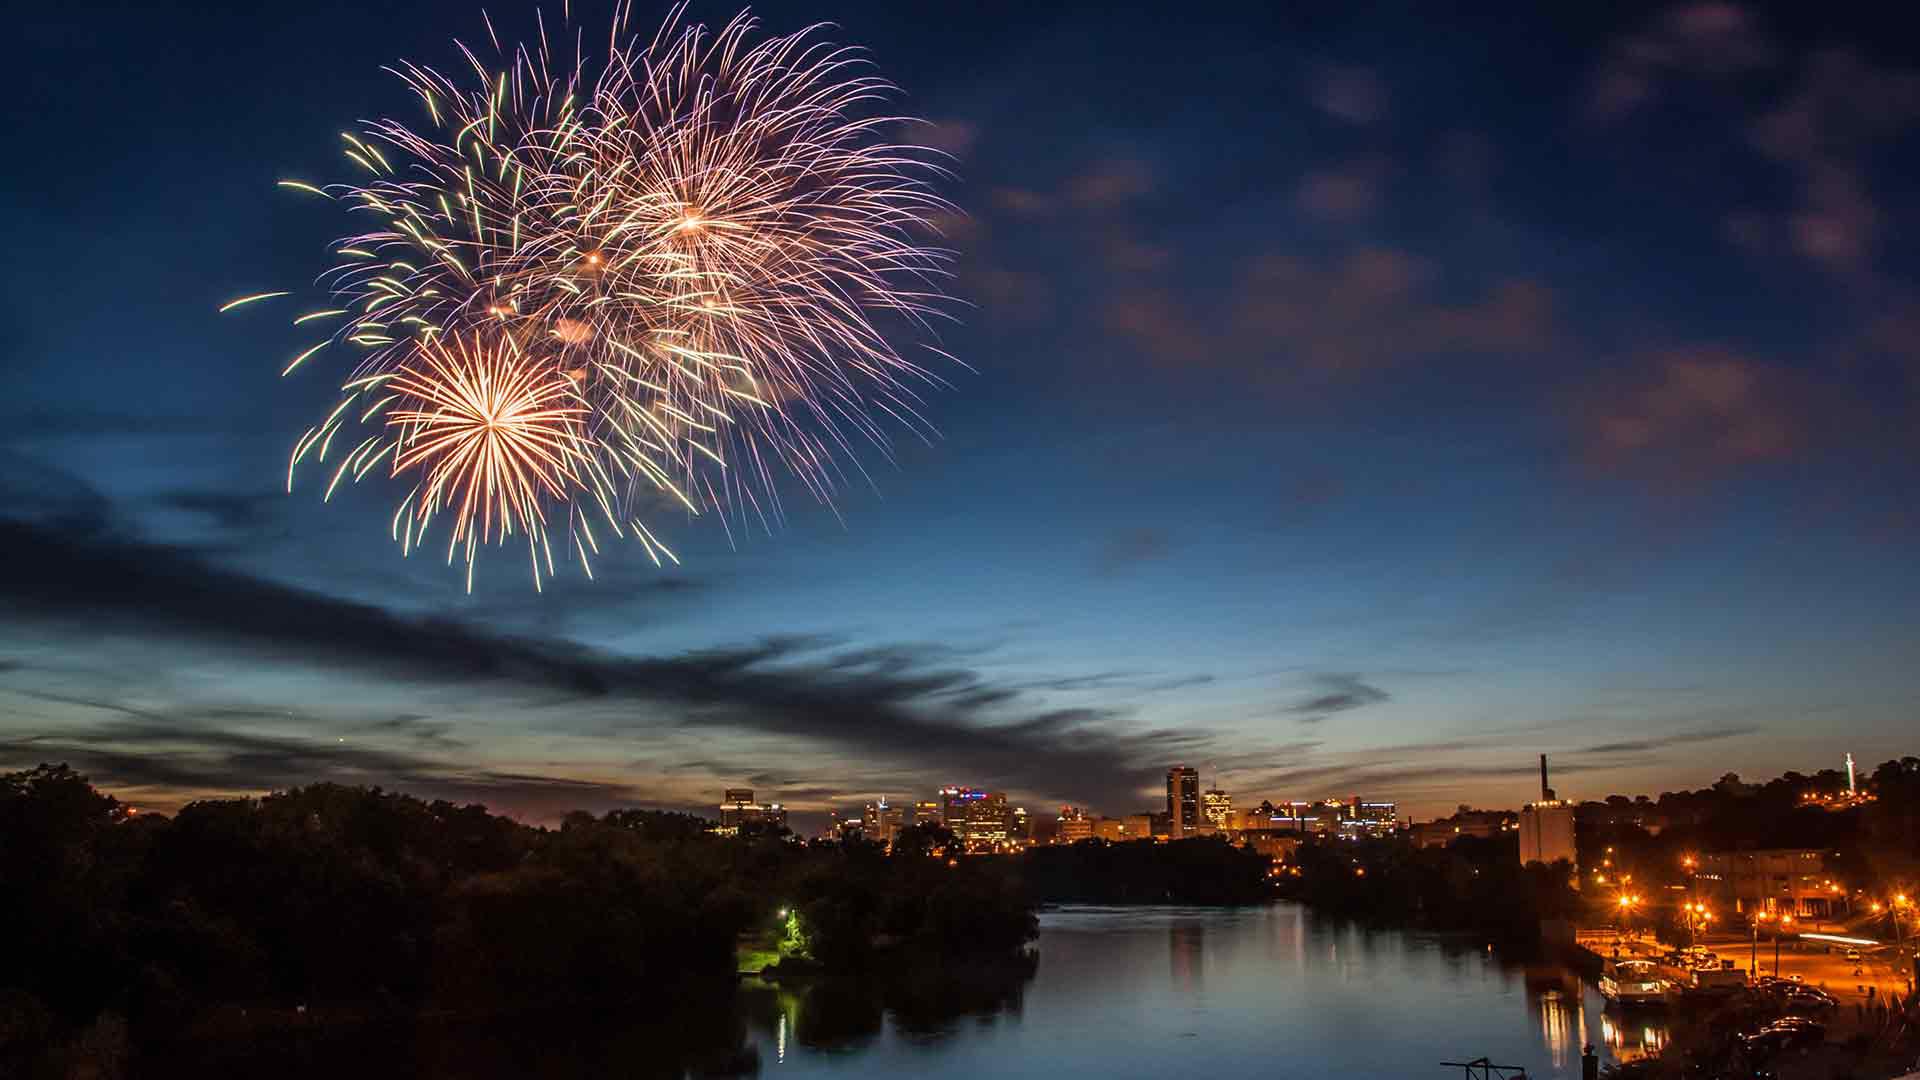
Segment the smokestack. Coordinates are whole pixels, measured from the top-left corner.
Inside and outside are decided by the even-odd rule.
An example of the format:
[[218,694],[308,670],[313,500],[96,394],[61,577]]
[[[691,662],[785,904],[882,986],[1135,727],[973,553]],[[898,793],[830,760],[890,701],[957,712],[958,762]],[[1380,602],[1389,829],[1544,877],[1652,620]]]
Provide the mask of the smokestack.
[[1551,791],[1548,785],[1548,774],[1547,755],[1543,753],[1540,757],[1540,775],[1541,797],[1542,802],[1551,801],[1552,797]]

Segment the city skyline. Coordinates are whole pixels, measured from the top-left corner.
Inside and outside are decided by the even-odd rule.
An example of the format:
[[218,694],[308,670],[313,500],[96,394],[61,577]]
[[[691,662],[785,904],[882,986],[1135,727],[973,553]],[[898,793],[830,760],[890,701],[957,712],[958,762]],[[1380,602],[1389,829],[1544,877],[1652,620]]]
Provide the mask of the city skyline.
[[[1197,797],[1197,824],[1221,832],[1226,818],[1238,819],[1226,832],[1247,828],[1339,833],[1338,826],[1308,825],[1307,811],[1317,810],[1351,811],[1344,820],[1414,830],[1418,844],[1418,825],[1438,825],[1460,818],[1506,823],[1506,829],[1522,829],[1528,811],[1536,806],[1575,810],[1584,805],[1606,805],[1608,800],[1626,798],[1638,805],[1656,803],[1662,795],[1703,791],[1724,786],[1727,773],[1699,777],[1699,782],[1664,791],[1593,791],[1563,797],[1549,783],[1548,764],[1543,754],[1536,764],[1538,786],[1508,802],[1464,803],[1431,808],[1401,803],[1389,790],[1337,793],[1323,791],[1306,798],[1289,798],[1287,793],[1226,791],[1206,774],[1195,776]],[[832,835],[845,823],[864,817],[870,833],[876,811],[898,814],[894,829],[924,821],[944,821],[956,793],[1007,799],[1005,809],[1013,811],[1017,801],[1002,793],[944,782],[927,790],[936,797],[920,800],[913,791],[866,794],[852,793],[819,810],[802,810],[795,818],[797,835]],[[1151,816],[1156,822],[1154,836],[1175,840],[1171,827],[1174,773],[1191,768],[1176,764],[1166,771],[1167,787],[1157,802],[1151,799],[1115,807],[1070,803],[1017,807],[1034,823],[1073,820],[1096,822]],[[1798,774],[1811,785],[1828,776],[1841,785],[1831,792],[1809,785],[1801,797],[1843,807],[1856,804],[1853,754],[1844,751],[1838,764],[1808,765],[1806,769],[1787,769],[1777,776],[1748,776],[1742,782],[1761,783]],[[753,800],[753,789],[724,790],[721,812],[742,800]],[[1270,804],[1274,814],[1270,823],[1252,824],[1251,816]],[[789,813],[784,805],[773,804],[784,824]],[[704,807],[682,807],[696,815],[711,816]],[[1475,834],[1502,831],[1497,825],[1475,829]],[[1558,842],[1571,844],[1570,830]]]
[[[1568,798],[1695,788],[1728,771],[1751,776],[1898,756],[1920,694],[1915,431],[1920,408],[1920,256],[1896,241],[1920,216],[1903,192],[1920,150],[1920,77],[1901,12],[1651,4],[1506,16],[1275,8],[982,5],[938,11],[863,1],[756,8],[772,33],[828,20],[903,89],[917,139],[950,156],[955,313],[921,411],[938,436],[856,456],[830,507],[797,484],[747,528],[659,515],[678,564],[625,545],[530,591],[516,548],[482,564],[473,589],[433,551],[404,559],[392,541],[393,485],[287,486],[287,458],[338,373],[281,370],[309,344],[291,300],[217,309],[272,286],[306,290],[340,225],[338,209],[277,182],[343,180],[339,131],[418,105],[382,67],[404,56],[446,68],[489,32],[475,6],[439,2],[182,18],[157,6],[114,15],[44,5],[22,16],[24,94],[8,134],[49,166],[12,169],[0,197],[15,227],[7,393],[0,419],[0,768],[64,761],[143,807],[334,780],[474,802],[539,823],[576,808],[708,808],[724,787],[747,787],[806,821],[877,795],[963,781],[1028,806],[1152,807],[1176,761],[1230,794],[1348,792],[1391,798],[1413,817],[1527,801],[1541,752]],[[488,13],[504,41],[534,32],[531,5]]]

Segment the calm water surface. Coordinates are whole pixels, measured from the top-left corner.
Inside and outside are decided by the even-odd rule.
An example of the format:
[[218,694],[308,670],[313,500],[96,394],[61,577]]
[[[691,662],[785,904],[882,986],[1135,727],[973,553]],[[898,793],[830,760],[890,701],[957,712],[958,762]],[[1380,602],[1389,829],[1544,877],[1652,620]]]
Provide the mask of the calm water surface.
[[1524,1065],[1532,1076],[1579,1076],[1582,1044],[1599,1046],[1603,1062],[1638,1056],[1665,1039],[1657,1021],[1615,1021],[1593,988],[1565,969],[1507,964],[1472,942],[1392,931],[1368,931],[1321,919],[1291,904],[1249,909],[1067,908],[1042,915],[1036,973],[998,1002],[974,1001],[972,1015],[933,1017],[887,1008],[861,1033],[810,1032],[807,995],[769,989],[745,991],[742,1004],[763,1075],[809,1077],[853,1074],[936,1077],[1177,1076],[1245,1077],[1447,1076],[1437,1062],[1487,1056],[1500,1064]]

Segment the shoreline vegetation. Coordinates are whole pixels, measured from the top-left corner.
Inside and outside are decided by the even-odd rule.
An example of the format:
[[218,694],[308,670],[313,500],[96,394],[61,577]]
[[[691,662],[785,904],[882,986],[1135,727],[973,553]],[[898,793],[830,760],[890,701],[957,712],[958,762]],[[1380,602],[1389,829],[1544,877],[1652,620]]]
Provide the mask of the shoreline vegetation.
[[373,789],[320,783],[258,798],[196,801],[172,816],[135,812],[63,765],[0,776],[0,956],[0,1074],[63,1075],[75,1063],[96,1075],[114,1075],[122,1063],[199,1033],[217,1039],[281,1028],[376,1026],[403,1018],[447,1023],[555,1008],[593,1010],[681,997],[709,983],[730,988],[739,975],[828,975],[887,980],[915,970],[959,971],[996,994],[1007,980],[1031,979],[1037,907],[1048,902],[1235,904],[1272,898],[1265,858],[1216,840],[1042,848],[1021,856],[967,856],[944,828],[918,825],[887,850],[870,843],[800,843],[778,834],[722,838],[696,816],[642,809],[570,814],[555,829],[528,826],[483,809]]
[[1277,878],[1277,895],[1320,912],[1368,925],[1478,934],[1512,949],[1539,945],[1543,925],[1573,922],[1582,910],[1581,896],[1568,885],[1574,873],[1569,863],[1519,865],[1516,840],[1509,836],[1492,838],[1464,837],[1443,848],[1416,848],[1404,838],[1372,839],[1334,844],[1304,844],[1294,851],[1286,871]]

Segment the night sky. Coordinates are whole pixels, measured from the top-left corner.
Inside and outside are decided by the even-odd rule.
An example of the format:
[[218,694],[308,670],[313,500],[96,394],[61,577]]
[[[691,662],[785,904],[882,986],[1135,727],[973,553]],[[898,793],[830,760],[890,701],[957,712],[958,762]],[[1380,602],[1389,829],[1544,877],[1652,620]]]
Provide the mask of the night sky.
[[[322,506],[317,480],[283,491],[288,448],[333,401],[339,366],[278,372],[305,343],[286,305],[215,315],[234,295],[311,285],[344,214],[274,183],[347,179],[337,132],[418,106],[381,66],[403,57],[446,67],[486,30],[472,4],[237,5],[232,11],[41,4],[14,16],[5,167],[5,385],[0,411],[0,769],[64,760],[143,807],[334,779],[472,801],[539,821],[574,807],[709,806],[731,785],[813,812],[960,783],[1120,814],[1157,804],[1167,764],[1189,762],[1243,800],[1361,794],[1427,817],[1461,802],[1512,807],[1533,793],[1534,754],[1553,754],[1562,796],[1661,791],[1910,753],[1919,669],[1915,422],[1920,409],[1920,67],[1912,30],[1855,5],[1548,5],[1468,18],[1443,5],[812,3],[758,6],[776,33],[830,19],[837,39],[866,46],[955,164],[958,325],[942,331],[952,389],[928,398],[940,442],[905,440],[831,510],[790,489],[784,528],[728,535],[710,520],[664,522],[684,565],[661,571],[630,546],[536,594],[511,556],[483,566],[474,591],[432,554],[405,559],[387,537],[394,485],[370,481]],[[503,39],[531,28],[532,7],[492,6]],[[702,1],[693,16],[717,24],[736,9]]]

